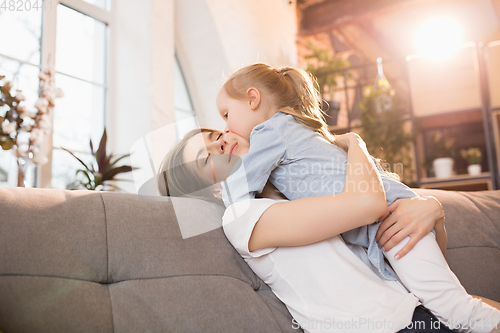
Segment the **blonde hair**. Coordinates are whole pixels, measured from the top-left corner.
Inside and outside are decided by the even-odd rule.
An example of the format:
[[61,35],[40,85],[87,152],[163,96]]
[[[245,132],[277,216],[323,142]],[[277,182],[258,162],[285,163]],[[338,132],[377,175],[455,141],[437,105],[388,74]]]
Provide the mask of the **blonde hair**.
[[[276,69],[266,64],[259,63],[244,67],[231,75],[222,88],[231,97],[237,99],[245,99],[247,88],[254,87],[270,95],[272,100],[278,108],[277,112],[281,112],[292,115],[297,122],[322,135],[326,140],[342,149],[336,142],[335,135],[331,133],[325,119],[325,114],[320,107],[322,103],[317,85],[316,79],[305,71],[299,68],[293,67],[284,67]],[[400,177],[397,174],[384,170],[387,175],[396,180],[400,181]],[[375,159],[380,163],[381,159]]]
[[222,203],[220,190],[217,190],[211,187],[213,184],[205,179],[186,164],[183,157],[183,153],[187,143],[191,138],[198,134],[205,132],[213,132],[216,130],[205,128],[193,129],[185,135],[182,140],[171,149],[164,158],[159,168],[156,178],[157,189],[162,196],[187,197],[201,199]]
[[[277,111],[292,115],[297,122],[320,134],[328,141],[338,146],[334,135],[330,132],[324,117],[324,112],[320,109],[321,101],[319,93],[315,86],[316,79],[300,68],[288,67],[277,69],[265,64],[255,64],[243,68],[231,75],[222,88],[231,98],[244,99],[248,88],[254,87],[268,94],[277,107]],[[206,127],[189,131],[184,137],[165,157],[160,166],[157,176],[157,188],[162,196],[184,196],[212,201],[222,204],[220,189],[213,189],[212,183],[203,178],[191,168],[188,167],[183,159],[183,152],[188,141],[198,133],[215,131]]]
[[321,101],[319,93],[315,86],[316,80],[310,75],[302,69],[293,67],[285,67],[276,69],[266,64],[259,63],[247,66],[237,71],[231,75],[222,88],[227,93],[229,97],[236,99],[244,99],[247,89],[251,87],[255,87],[261,91],[267,93],[278,108],[278,112],[282,112],[293,116],[297,122],[320,134],[327,140],[336,145],[335,136],[330,132],[324,117],[324,112],[320,109]]

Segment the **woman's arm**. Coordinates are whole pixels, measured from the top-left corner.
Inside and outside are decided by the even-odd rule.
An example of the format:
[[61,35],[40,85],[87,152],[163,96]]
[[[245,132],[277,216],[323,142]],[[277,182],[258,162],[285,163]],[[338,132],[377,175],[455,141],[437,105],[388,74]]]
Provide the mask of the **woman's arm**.
[[443,209],[440,202],[434,197],[430,196],[412,198],[395,200],[388,208],[388,212],[380,219],[381,223],[376,235],[376,239],[380,246],[387,252],[409,235],[411,240],[395,255],[401,258],[405,255],[414,247],[416,243],[426,235],[433,229],[436,231],[436,239],[444,256],[446,250],[447,238],[444,222],[445,217]]
[[387,205],[382,183],[377,168],[367,151],[365,143],[357,134],[350,133],[337,137],[340,143],[348,147],[347,169],[343,193],[318,197],[311,197],[274,204],[265,211],[256,224],[249,241],[249,250],[253,251],[264,248],[282,246],[297,246],[309,244],[324,240],[349,230],[372,223],[387,211]]
[[436,233],[436,240],[443,254],[443,257],[446,253],[447,241],[447,235],[444,222],[444,218],[439,222],[437,222],[434,228],[434,229]]

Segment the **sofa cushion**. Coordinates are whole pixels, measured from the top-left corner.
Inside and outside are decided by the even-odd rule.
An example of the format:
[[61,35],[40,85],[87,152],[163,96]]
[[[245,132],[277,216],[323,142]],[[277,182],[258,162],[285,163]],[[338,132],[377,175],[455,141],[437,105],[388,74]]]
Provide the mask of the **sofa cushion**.
[[193,199],[177,198],[159,198],[151,200],[131,194],[43,189],[0,188],[0,330],[6,332],[52,332],[56,331],[87,332],[135,332],[139,331],[164,332],[175,328],[175,332],[234,332],[236,327],[239,332],[298,332],[292,328],[292,319],[286,307],[251,270],[226,239],[221,227],[193,237],[183,238],[176,212],[189,212],[189,219],[211,225],[220,224],[223,208],[215,204]]
[[[291,317],[285,306],[251,270],[226,239],[220,226],[223,208],[215,204],[193,199],[177,198],[146,198],[131,194],[43,189],[0,188],[0,332],[132,332],[141,331],[212,332],[293,332]],[[445,211],[448,236],[447,261],[469,293],[487,297],[500,301],[500,287],[497,280],[500,275],[500,191],[478,192],[457,192],[416,189],[420,195],[435,195],[442,203]],[[198,234],[187,229],[197,228],[199,222],[207,232],[186,239],[186,234]],[[188,228],[183,224],[187,221],[192,222]]]
[[449,265],[467,291],[471,294],[490,298],[500,303],[500,191],[459,192],[439,190],[415,189],[419,195],[433,195],[442,203],[445,214],[445,222],[448,238],[446,258]]
[[105,283],[107,279],[106,227],[103,222],[104,210],[102,198],[95,193],[86,191],[77,191],[73,192],[48,189],[34,189],[0,188],[0,259],[0,268],[3,275],[14,274],[26,276],[50,276],[101,283]]

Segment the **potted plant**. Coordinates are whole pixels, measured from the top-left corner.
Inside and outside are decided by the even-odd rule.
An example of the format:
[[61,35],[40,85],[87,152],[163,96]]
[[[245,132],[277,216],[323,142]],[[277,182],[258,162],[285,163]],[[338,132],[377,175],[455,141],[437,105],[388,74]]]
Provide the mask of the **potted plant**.
[[480,149],[478,148],[470,148],[468,149],[462,149],[461,152],[462,157],[468,162],[468,168],[467,168],[469,175],[479,175],[481,172],[481,163],[480,165],[482,155]]
[[410,144],[412,141],[412,130],[406,127],[403,111],[407,102],[400,97],[390,85],[383,73],[381,63],[381,59],[378,59],[378,74],[374,84],[364,87],[363,92],[363,97],[359,104],[361,115],[362,136],[367,145],[368,151],[375,156],[383,158],[384,162],[383,165],[387,171],[393,172],[398,174],[402,181],[408,184],[412,184],[413,180],[412,160],[411,155]]
[[136,168],[127,165],[115,166],[122,159],[131,155],[127,154],[118,157],[113,160],[113,154],[107,154],[106,148],[107,138],[106,130],[105,127],[98,149],[94,152],[92,140],[90,140],[90,148],[93,159],[88,165],[75,155],[70,150],[60,147],[69,153],[83,165],[84,169],[77,170],[75,175],[81,173],[85,176],[84,180],[77,180],[67,186],[68,189],[77,189],[82,187],[88,190],[100,190],[104,189],[104,184],[112,189],[123,190],[114,184],[109,184],[108,181],[119,180],[114,178],[117,174],[130,172]]
[[45,137],[51,133],[52,129],[52,123],[50,119],[52,111],[55,105],[55,99],[65,96],[63,92],[60,88],[55,87],[54,77],[55,73],[53,69],[45,69],[39,73],[39,81],[40,92],[38,100],[34,103],[34,109],[28,108],[24,105],[26,98],[21,91],[11,92],[13,87],[13,83],[5,79],[5,75],[0,75],[0,145],[3,150],[12,150],[17,160],[18,171],[17,180],[17,186],[22,187],[26,186],[30,187],[35,185],[32,180],[33,172],[31,168],[35,165],[42,165],[47,163],[48,159],[42,152],[40,147]]
[[436,178],[448,178],[453,175],[454,159],[450,156],[454,155],[453,149],[455,140],[449,133],[436,132],[432,137],[431,150],[430,159],[432,160],[432,164],[434,172]]
[[311,50],[311,54],[305,56],[305,59],[313,60],[313,62],[309,62],[306,71],[316,77],[319,90],[322,100],[323,100],[322,107],[323,112],[327,115],[326,120],[327,124],[334,127],[337,123],[337,118],[340,107],[340,103],[333,100],[334,96],[334,89],[337,85],[336,78],[343,75],[342,70],[348,68],[350,65],[349,61],[335,57],[333,53],[330,49],[318,49],[313,43],[309,43],[309,49]]

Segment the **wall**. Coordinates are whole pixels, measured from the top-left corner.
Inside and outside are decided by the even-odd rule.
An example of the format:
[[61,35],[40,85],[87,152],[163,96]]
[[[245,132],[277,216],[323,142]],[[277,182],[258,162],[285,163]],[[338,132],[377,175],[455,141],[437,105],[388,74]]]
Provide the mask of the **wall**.
[[224,80],[234,71],[246,65],[258,62],[264,62],[276,67],[297,65],[296,35],[297,31],[296,6],[295,1],[275,0],[175,0],[176,50],[190,90],[194,106],[198,113],[200,125],[220,129],[225,127],[215,108],[215,99]]
[[[113,1],[112,8],[113,19],[110,29],[110,80],[108,117],[107,121],[109,130],[109,148],[117,154],[123,154],[130,153],[133,144],[164,124],[174,122],[173,90],[174,43],[173,26],[173,0],[147,0],[139,2],[132,0]],[[157,136],[151,144],[155,146],[165,141],[171,141],[175,139],[175,132],[161,136]],[[135,192],[135,185],[131,182],[120,182],[117,185],[129,192]],[[151,170],[150,159],[142,159],[140,165],[134,165],[144,170]],[[122,179],[132,179],[132,173],[117,176]],[[153,160],[159,160],[160,156],[153,156]]]
[[[128,153],[139,140],[138,146],[144,146],[140,138],[146,138],[149,151],[135,152],[134,166],[139,162],[140,172],[134,174],[144,182],[158,166],[165,153],[175,141],[175,126],[167,126],[174,123],[173,78],[174,53],[177,53],[200,125],[220,129],[224,129],[224,123],[217,112],[215,104],[216,97],[225,77],[240,67],[257,62],[266,62],[275,67],[296,65],[297,61],[295,40],[297,31],[295,2],[280,0],[244,0],[235,2],[230,0],[147,0],[139,3],[132,0],[115,0],[113,4],[113,24],[111,28],[110,109],[108,119],[110,148],[118,154]],[[132,182],[119,182],[119,186],[130,192],[135,192],[136,188]],[[132,179],[132,174],[123,174],[119,178]],[[154,131],[163,128],[167,130]]]

